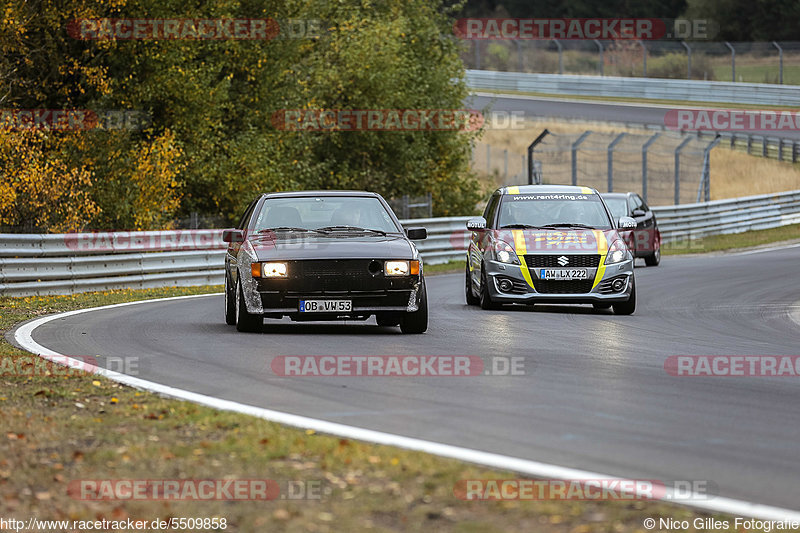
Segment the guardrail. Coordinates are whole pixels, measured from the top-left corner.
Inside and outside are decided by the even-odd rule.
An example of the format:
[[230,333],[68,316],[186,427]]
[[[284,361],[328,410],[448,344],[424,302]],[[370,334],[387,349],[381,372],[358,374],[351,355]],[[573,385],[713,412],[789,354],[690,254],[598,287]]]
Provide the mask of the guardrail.
[[566,95],[615,97],[725,103],[734,103],[764,106],[800,106],[800,87],[796,86],[752,83],[646,78],[505,72],[481,70],[466,70],[466,85],[471,89],[482,89]]
[[[188,231],[130,232],[36,235],[0,234],[0,296],[25,296],[119,289],[222,284],[225,246],[221,239],[221,230],[195,230]],[[709,235],[772,228],[800,222],[800,190],[790,192],[676,206],[654,207],[665,242]],[[404,220],[404,226],[425,226],[429,233],[428,239],[416,243],[428,265],[464,258],[468,235],[464,223],[471,217],[450,217]]]

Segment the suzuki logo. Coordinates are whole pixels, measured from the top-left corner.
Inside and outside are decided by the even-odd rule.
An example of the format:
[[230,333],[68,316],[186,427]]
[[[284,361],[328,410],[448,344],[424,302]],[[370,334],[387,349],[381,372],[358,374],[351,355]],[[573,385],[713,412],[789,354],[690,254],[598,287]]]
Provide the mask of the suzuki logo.
[[561,256],[559,257],[558,257],[557,261],[560,266],[564,266],[568,264],[569,261],[567,257],[565,256]]

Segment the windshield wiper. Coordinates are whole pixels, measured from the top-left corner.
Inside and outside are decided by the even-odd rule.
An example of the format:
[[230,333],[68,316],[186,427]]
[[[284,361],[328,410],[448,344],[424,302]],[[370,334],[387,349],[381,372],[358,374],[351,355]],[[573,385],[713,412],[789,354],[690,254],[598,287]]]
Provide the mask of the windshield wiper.
[[381,230],[377,230],[373,229],[354,226],[340,225],[335,226],[330,226],[317,228],[315,231],[326,233],[334,231],[340,231],[363,232],[370,232],[382,235],[383,236],[387,235],[387,233]]
[[560,223],[556,224],[548,224],[543,226],[543,228],[574,228],[591,229],[595,229],[594,227],[587,225],[575,223]]
[[306,228],[286,226],[275,227],[267,228],[260,230],[256,233],[276,232],[281,231],[306,232],[317,232],[317,230],[310,229]]
[[524,224],[510,224],[502,226],[501,227],[500,229],[541,229],[541,227],[532,225]]

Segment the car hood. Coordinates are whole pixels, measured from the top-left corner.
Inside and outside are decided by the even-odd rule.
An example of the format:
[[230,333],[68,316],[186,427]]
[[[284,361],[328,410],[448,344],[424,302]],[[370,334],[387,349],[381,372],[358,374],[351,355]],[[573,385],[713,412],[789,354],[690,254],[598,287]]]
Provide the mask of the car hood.
[[515,248],[516,254],[605,254],[610,244],[618,237],[617,230],[563,229],[524,229],[517,230],[503,229],[501,230],[493,230],[495,238],[506,242]]
[[256,252],[258,260],[282,259],[293,260],[316,259],[396,258],[413,259],[416,251],[404,236],[394,235],[362,235],[354,234],[346,235],[338,234],[324,235],[309,233],[287,233],[272,233],[251,236],[248,240]]

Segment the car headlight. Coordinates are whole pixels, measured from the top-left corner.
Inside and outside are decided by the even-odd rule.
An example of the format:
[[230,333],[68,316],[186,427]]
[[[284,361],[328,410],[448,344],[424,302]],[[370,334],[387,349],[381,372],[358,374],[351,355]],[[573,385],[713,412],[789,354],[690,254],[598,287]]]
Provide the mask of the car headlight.
[[254,278],[279,278],[287,276],[287,267],[286,263],[276,262],[271,262],[267,263],[251,263],[251,273]]
[[607,254],[605,262],[606,265],[614,264],[619,263],[625,260],[628,254],[628,248],[621,239],[616,239],[609,248]]
[[393,260],[391,261],[386,261],[384,265],[384,271],[387,276],[396,276],[419,275],[419,261],[403,261]]
[[519,265],[520,262],[514,248],[506,242],[501,240],[499,240],[494,243],[494,254],[497,261],[504,263]]

